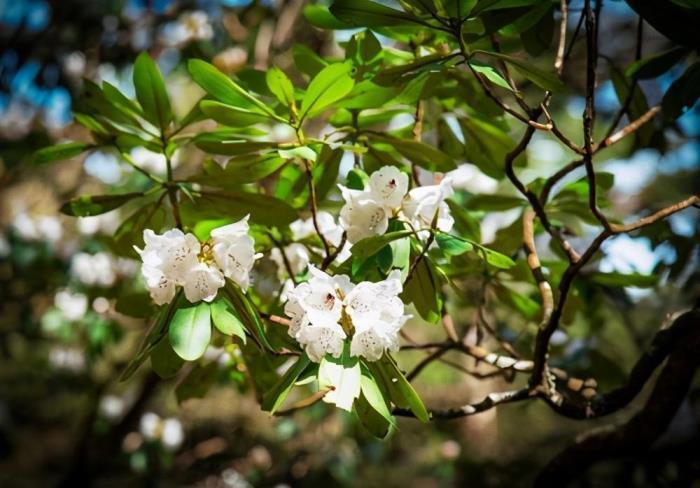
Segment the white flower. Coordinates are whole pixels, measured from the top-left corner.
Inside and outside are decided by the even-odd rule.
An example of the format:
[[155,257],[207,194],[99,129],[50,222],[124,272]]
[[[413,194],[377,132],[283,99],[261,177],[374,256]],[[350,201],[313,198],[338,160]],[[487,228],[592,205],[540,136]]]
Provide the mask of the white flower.
[[298,243],[291,243],[283,248],[284,253],[284,257],[279,248],[273,248],[270,253],[270,257],[277,265],[280,272],[280,280],[287,274],[286,264],[284,258],[285,256],[287,261],[292,272],[295,276],[302,272],[306,268],[310,261],[310,255],[305,245]]
[[184,283],[184,290],[185,296],[192,304],[202,300],[210,303],[216,296],[219,288],[223,287],[225,283],[224,276],[220,270],[204,263],[197,263],[194,267],[189,270],[187,278]]
[[346,202],[340,212],[339,223],[346,230],[348,242],[354,243],[364,238],[384,234],[388,228],[390,213],[382,204],[374,199],[372,193],[367,191],[353,190],[347,188],[339,185],[342,195]]
[[[333,215],[325,211],[319,211],[317,214],[317,221],[320,232],[330,245],[338,247],[342,239],[343,228],[335,222]],[[290,224],[290,228],[292,232],[293,239],[297,241],[317,234],[312,217],[305,220],[299,219]]]
[[403,205],[403,213],[409,220],[415,229],[430,227],[437,212],[437,228],[444,232],[449,232],[454,224],[454,220],[450,213],[449,207],[444,200],[453,194],[452,183],[449,178],[444,178],[439,185],[424,186],[415,188],[409,192],[406,200]]
[[182,284],[186,281],[188,272],[198,263],[198,255],[201,250],[201,245],[193,234],[185,234],[179,229],[171,229],[161,235],[157,235],[151,229],[146,229],[143,236],[145,245],[143,250],[136,249],[141,256],[144,266],[150,268],[158,268],[170,280],[174,281],[178,284]]
[[404,315],[404,304],[398,297],[402,290],[399,270],[393,271],[386,280],[376,283],[364,282],[354,286],[346,275],[341,275],[332,277],[312,266],[310,269],[311,277],[309,281],[299,285],[288,293],[289,299],[285,305],[285,314],[292,320],[288,332],[302,345],[312,361],[319,362],[327,353],[338,358],[342,353],[348,330],[352,329],[354,333],[350,346],[350,353],[354,356],[362,356],[371,361],[379,360],[386,350],[395,351],[398,347],[398,332],[409,316]]
[[377,283],[363,282],[357,285],[345,298],[346,313],[351,317],[355,330],[351,344],[351,355],[364,357],[371,361],[379,360],[386,350],[393,351],[398,350],[398,332],[410,315],[404,315],[404,304],[398,296],[402,292],[401,273],[395,269],[386,280]]
[[452,187],[466,190],[473,194],[493,194],[496,190],[498,186],[498,181],[483,173],[475,166],[471,164],[461,164],[455,169],[445,174],[445,177],[452,179]]
[[250,283],[250,273],[256,260],[263,255],[255,253],[253,238],[248,235],[249,228],[248,221],[249,215],[239,221],[213,230],[211,234],[213,254],[216,261],[225,276],[236,282],[243,290],[247,289]]
[[395,209],[401,206],[402,201],[408,190],[409,181],[408,176],[393,166],[385,166],[371,174],[369,181],[369,192],[376,201],[388,209]]
[[88,300],[86,295],[79,293],[72,293],[67,290],[59,290],[54,297],[54,304],[62,313],[65,318],[70,321],[82,319],[87,311],[88,304]]
[[135,248],[142,258],[142,273],[154,301],[159,305],[169,303],[175,296],[177,286],[183,286],[186,299],[193,303],[203,300],[209,302],[215,298],[219,289],[225,285],[225,276],[239,284],[245,290],[249,286],[250,278],[249,274],[255,262],[261,255],[254,252],[254,241],[248,234],[249,227],[245,216],[241,221],[215,229],[211,233],[211,239],[203,246],[193,234],[186,234],[178,229],[172,229],[159,236],[149,229],[144,231],[144,249]]

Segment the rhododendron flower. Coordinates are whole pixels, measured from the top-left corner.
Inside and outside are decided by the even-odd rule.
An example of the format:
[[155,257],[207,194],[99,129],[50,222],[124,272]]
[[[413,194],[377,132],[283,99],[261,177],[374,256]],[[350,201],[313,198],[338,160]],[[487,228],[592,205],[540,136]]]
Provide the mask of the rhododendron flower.
[[348,242],[354,243],[364,238],[384,234],[388,228],[390,213],[383,205],[375,200],[370,192],[358,190],[352,190],[339,185],[342,195],[346,202],[340,212],[339,221],[342,227],[346,229]]
[[395,351],[398,347],[398,332],[409,316],[404,314],[404,304],[398,297],[402,290],[399,270],[393,271],[386,280],[377,283],[363,282],[354,286],[347,275],[331,276],[312,266],[310,270],[311,276],[308,282],[300,284],[288,294],[289,298],[285,306],[285,313],[292,319],[288,333],[303,346],[312,361],[319,362],[327,353],[336,358],[341,356],[346,337],[351,336],[350,350],[351,356],[361,356],[371,361],[379,360],[386,350]]
[[437,223],[436,228],[444,232],[449,232],[452,228],[454,224],[454,220],[451,215],[450,210],[445,200],[453,194],[452,182],[450,178],[444,178],[439,185],[424,186],[415,188],[410,191],[403,205],[403,212],[415,229],[422,228],[431,227],[437,212]]
[[408,175],[402,172],[397,168],[393,166],[385,166],[372,173],[369,180],[369,193],[375,201],[381,204],[387,209],[391,210],[400,207],[403,200],[408,190],[408,186],[409,182]]
[[237,283],[244,291],[249,285],[250,279],[249,275],[255,260],[261,256],[254,251],[254,241],[248,234],[247,216],[239,222],[215,229],[211,233],[211,239],[202,245],[193,234],[186,234],[179,229],[172,229],[159,236],[149,229],[144,231],[145,249],[136,249],[143,261],[142,274],[154,302],[159,305],[169,303],[175,296],[177,286],[183,286],[186,299],[193,303],[203,300],[209,302],[216,297],[218,289],[224,286],[226,277]]

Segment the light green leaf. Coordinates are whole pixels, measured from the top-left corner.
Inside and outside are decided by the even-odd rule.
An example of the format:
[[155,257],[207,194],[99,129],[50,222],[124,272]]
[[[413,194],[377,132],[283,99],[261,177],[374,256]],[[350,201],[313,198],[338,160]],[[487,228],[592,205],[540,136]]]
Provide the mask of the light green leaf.
[[64,204],[59,210],[66,215],[81,217],[97,215],[104,213],[119,207],[131,200],[137,198],[142,197],[144,193],[136,192],[116,195],[96,195],[98,196],[85,195],[74,198]]
[[133,76],[133,80],[137,98],[143,110],[145,118],[163,131],[166,130],[173,118],[170,102],[165,88],[165,84],[162,76],[156,64],[153,60],[147,53],[143,52],[137,58],[134,64]]
[[469,64],[474,71],[482,75],[490,81],[495,84],[502,87],[512,91],[512,89],[508,83],[498,72],[494,67],[488,65],[475,60],[470,60]]
[[400,230],[402,231],[389,232],[383,235],[373,236],[363,239],[354,244],[351,248],[352,255],[363,259],[372,256],[388,244],[398,239],[412,235],[414,231],[408,230]]
[[354,85],[354,81],[351,75],[353,68],[351,64],[347,63],[338,63],[327,66],[312,79],[302,100],[299,117],[301,122],[308,116],[313,116],[321,112],[333,103],[342,98],[350,92]]
[[232,127],[244,127],[259,123],[269,122],[270,118],[268,114],[263,114],[232,106],[221,102],[209,100],[203,100],[200,104],[201,111],[208,117],[221,124]]
[[376,380],[381,381],[381,385],[388,394],[395,405],[400,408],[405,408],[411,410],[418,420],[425,423],[429,421],[430,417],[421,399],[390,356],[385,355],[382,359],[376,362],[369,362],[367,365]]
[[210,306],[207,302],[202,302],[196,305],[192,305],[181,308],[176,311],[170,324],[169,333],[170,342],[175,352],[183,359],[189,361],[193,361],[201,357],[209,344],[211,336],[211,325]]
[[275,119],[286,122],[275,114],[271,109],[260,100],[251,94],[214,66],[204,61],[197,59],[193,59],[188,62],[188,68],[191,75],[195,82],[201,86],[209,95],[226,104],[257,111],[261,113],[266,114]]
[[370,375],[368,371],[363,370],[361,378],[361,390],[363,395],[372,408],[388,421],[389,423],[394,424],[394,419],[387,405],[387,402],[382,393],[374,378]]
[[273,66],[266,72],[266,79],[267,85],[270,90],[277,98],[283,104],[293,111],[296,104],[295,100],[294,87],[292,83],[283,71],[277,67]]
[[544,71],[538,68],[534,67],[533,63],[511,56],[500,53],[479,50],[475,50],[473,54],[480,53],[494,58],[501,59],[511,66],[524,77],[546,90],[555,92],[560,91],[565,87],[559,79],[554,72]]
[[234,313],[231,304],[224,297],[219,297],[210,305],[212,320],[215,326],[219,331],[226,335],[239,337],[245,345],[246,342],[245,327]]
[[288,149],[278,149],[278,153],[282,158],[287,159],[293,159],[297,158],[307,160],[314,162],[316,161],[317,155],[315,151],[311,148],[307,146],[301,146]]
[[95,146],[86,143],[75,142],[69,142],[43,148],[34,153],[33,162],[40,165],[55,161],[70,159]]
[[460,255],[473,249],[471,243],[465,241],[446,234],[441,233],[436,235],[436,242],[446,255],[454,256]]

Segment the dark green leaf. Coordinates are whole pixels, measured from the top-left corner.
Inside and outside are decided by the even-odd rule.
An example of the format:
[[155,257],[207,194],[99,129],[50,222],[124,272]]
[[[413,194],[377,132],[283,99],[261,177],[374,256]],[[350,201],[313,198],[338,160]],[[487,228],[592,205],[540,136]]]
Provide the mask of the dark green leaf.
[[202,398],[212,386],[216,379],[216,373],[219,365],[214,361],[205,365],[197,364],[175,389],[175,394],[178,404],[183,402],[188,399],[195,398]]
[[441,286],[438,278],[427,257],[424,257],[415,267],[412,274],[408,278],[404,284],[404,290],[401,296],[404,301],[413,303],[420,316],[429,323],[437,323],[441,318],[442,305]]
[[181,368],[184,362],[174,351],[170,343],[167,339],[163,338],[155,347],[152,352],[150,357],[151,361],[151,366],[154,372],[164,379],[170,378],[176,375]]
[[700,97],[700,62],[696,62],[688,68],[679,78],[674,81],[663,96],[662,105],[662,110],[664,115],[664,119],[668,122],[672,121],[681,116],[686,108],[692,107]]
[[388,144],[392,147],[399,153],[413,163],[425,169],[432,171],[446,172],[456,168],[454,160],[449,156],[433,146],[419,141],[402,139],[384,135],[372,134],[371,139],[375,142]]
[[219,215],[224,214],[233,218],[240,218],[249,213],[251,222],[266,225],[286,225],[297,219],[297,211],[285,201],[266,195],[254,193],[228,191],[226,192],[208,192],[199,199],[213,202],[218,210]]
[[334,16],[342,21],[354,26],[378,27],[389,26],[404,25],[415,21],[415,17],[407,13],[387,7],[381,4],[366,0],[336,0],[330,8],[330,11]]
[[635,287],[646,288],[655,286],[659,280],[658,276],[652,275],[647,275],[639,273],[630,273],[630,274],[615,272],[595,272],[587,276],[589,280],[600,285],[612,287]]
[[67,215],[81,217],[97,215],[104,213],[119,207],[131,200],[137,198],[142,197],[144,193],[136,192],[117,195],[99,195],[95,196],[85,195],[74,198],[67,202],[61,207],[60,211]]
[[647,79],[659,77],[670,69],[682,59],[689,54],[690,50],[682,47],[678,47],[670,50],[635,62],[628,67],[625,72],[626,77],[632,79]]
[[163,131],[168,127],[173,118],[170,104],[162,76],[156,64],[150,56],[144,52],[139,55],[134,63],[133,80],[137,98],[143,110],[145,118]]
[[263,398],[261,404],[262,409],[273,414],[280,408],[299,377],[307,368],[311,362],[307,355],[303,354],[298,359],[285,373],[271,389],[263,393]]

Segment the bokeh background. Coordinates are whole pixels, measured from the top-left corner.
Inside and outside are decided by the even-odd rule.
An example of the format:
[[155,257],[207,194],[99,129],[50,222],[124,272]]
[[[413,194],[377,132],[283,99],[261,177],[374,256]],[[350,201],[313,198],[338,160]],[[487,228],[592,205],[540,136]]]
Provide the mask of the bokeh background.
[[[133,253],[115,253],[106,242],[121,221],[118,211],[95,217],[75,219],[59,215],[58,208],[68,196],[128,185],[136,177],[114,152],[93,152],[88,157],[39,168],[31,164],[31,153],[52,142],[87,137],[71,118],[84,79],[110,82],[132,96],[131,64],[139,52],[147,50],[159,61],[176,113],[185,114],[202,95],[183,67],[189,57],[204,58],[230,74],[277,65],[301,82],[294,60],[311,52],[342,58],[342,44],[353,31],[327,32],[311,26],[303,17],[304,0],[53,0],[0,0],[0,427],[0,486],[78,486],[91,480],[98,486],[204,486],[209,487],[284,486],[526,486],[543,464],[585,430],[626,419],[635,406],[612,417],[586,423],[560,418],[539,401],[508,405],[473,417],[425,426],[406,418],[386,442],[365,434],[352,417],[321,403],[288,417],[270,418],[246,391],[245,376],[235,357],[212,346],[207,356],[218,372],[215,383],[190,385],[189,399],[179,402],[174,390],[178,380],[161,381],[145,368],[125,384],[115,380],[145,328],[144,320],[114,307],[115,300],[139,274]],[[620,236],[608,241],[595,270],[639,274],[636,288],[584,281],[573,298],[581,304],[580,314],[565,319],[567,327],[552,340],[568,371],[598,378],[602,391],[621,382],[666,314],[687,307],[698,290],[699,214],[691,208],[635,237]],[[616,176],[610,198],[620,214],[632,214],[690,194],[700,188],[700,111],[696,105],[670,128],[652,133],[644,149],[633,136],[608,151],[600,168]],[[599,463],[577,482],[582,486],[681,486],[700,476],[699,388],[692,391],[668,430],[646,457]],[[435,361],[415,382],[427,405],[437,407],[466,403],[509,387],[503,378],[475,378]],[[606,58],[623,67],[634,59],[638,18],[624,1],[605,1],[599,43]],[[579,134],[583,104],[584,44],[575,46],[564,80],[574,89],[553,101],[553,115],[565,132]],[[527,181],[548,174],[569,160],[561,145],[539,133],[529,148],[529,166],[521,175]],[[515,228],[518,210],[487,212],[481,222],[482,241],[512,253],[520,236]],[[485,313],[501,334],[514,340],[534,325],[511,308],[491,299]],[[464,163],[454,174],[457,187],[474,194],[507,193],[513,190]],[[473,320],[482,288],[476,279],[457,303],[456,322],[469,325]],[[620,105],[611,82],[602,78],[595,100],[601,120],[611,120]],[[659,79],[640,82],[651,107],[685,68],[681,63]],[[662,35],[643,25],[644,54],[659,52],[673,46]],[[131,157],[155,172],[164,172],[164,160],[137,149]],[[195,151],[177,155],[180,172],[200,165],[203,155]],[[422,352],[403,352],[401,362],[407,368],[421,359]],[[582,2],[571,1],[570,33],[576,26]],[[440,330],[423,328],[414,335],[422,339],[440,338]],[[474,370],[474,360],[447,355],[452,362]]]

